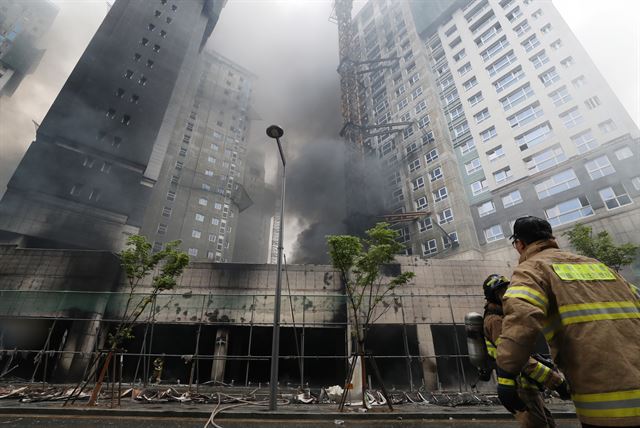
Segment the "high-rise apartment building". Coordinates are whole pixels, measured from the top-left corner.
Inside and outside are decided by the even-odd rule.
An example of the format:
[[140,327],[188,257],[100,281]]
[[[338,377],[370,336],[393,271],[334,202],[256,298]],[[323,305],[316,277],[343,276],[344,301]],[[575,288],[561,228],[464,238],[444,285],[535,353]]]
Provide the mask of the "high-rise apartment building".
[[5,0],[0,3],[0,94],[10,96],[17,88],[26,74],[33,72],[45,52],[37,46],[51,26],[58,12],[58,7],[49,0],[29,1]]
[[[469,250],[503,257],[513,220],[522,215],[536,215],[547,219],[558,229],[578,220],[586,222],[621,219],[613,232],[622,239],[640,241],[636,226],[627,218],[638,212],[632,201],[640,196],[640,177],[633,165],[640,160],[637,128],[551,2],[530,0],[478,0],[450,2],[369,2],[354,19],[358,29],[357,43],[364,59],[399,57],[398,62],[363,79],[370,122],[414,122],[401,132],[371,141],[390,172],[390,211],[425,211],[423,219],[402,225],[404,239],[413,252],[429,256],[465,256]],[[460,243],[453,251],[437,237],[436,222]]]
[[0,204],[0,229],[22,238],[25,245],[56,246],[119,250],[129,234],[137,233],[142,225],[144,211],[152,188],[156,184],[178,114],[179,103],[173,101],[181,98],[191,74],[192,64],[215,26],[224,2],[207,0],[187,1],[158,0],[138,1],[117,0],[113,5],[39,127],[35,141],[31,144],[11,180]]
[[248,114],[254,77],[250,72],[220,55],[204,50],[192,70],[184,97],[178,101],[180,105],[177,119],[171,133],[171,140],[161,169],[159,181],[155,185],[145,216],[142,233],[154,243],[154,249],[159,250],[165,242],[178,239],[182,241],[182,247],[192,258],[224,262],[232,260],[239,213],[253,205],[252,198],[260,197],[252,180],[250,197],[244,187],[247,164],[249,119]]

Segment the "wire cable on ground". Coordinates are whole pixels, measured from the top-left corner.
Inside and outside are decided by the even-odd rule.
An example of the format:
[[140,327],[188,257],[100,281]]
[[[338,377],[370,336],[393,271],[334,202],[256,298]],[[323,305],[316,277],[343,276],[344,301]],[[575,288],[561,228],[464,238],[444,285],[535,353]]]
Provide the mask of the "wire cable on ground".
[[[217,394],[218,400],[217,404],[203,428],[209,428],[209,426],[216,428],[224,428],[214,422],[215,417],[222,412],[231,409],[249,405],[266,406],[270,405],[268,400],[258,401],[251,401],[218,392]],[[225,407],[220,407],[222,402],[222,396],[235,401],[239,402]],[[278,400],[278,404],[282,405],[286,405],[290,403],[290,401],[285,399]]]

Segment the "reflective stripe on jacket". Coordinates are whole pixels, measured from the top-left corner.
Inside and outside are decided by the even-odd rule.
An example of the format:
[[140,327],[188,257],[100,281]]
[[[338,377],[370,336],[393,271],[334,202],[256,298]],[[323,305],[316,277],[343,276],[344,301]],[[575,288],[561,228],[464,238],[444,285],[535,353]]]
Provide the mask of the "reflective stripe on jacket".
[[512,277],[510,285],[504,296],[504,318],[500,343],[497,347],[497,365],[508,372],[517,373],[527,364],[538,334],[542,332],[549,343],[555,362],[566,376],[571,388],[573,400],[580,420],[585,423],[604,426],[640,426],[640,298],[636,293],[636,288],[597,260],[559,250],[554,240],[536,242],[527,246]]

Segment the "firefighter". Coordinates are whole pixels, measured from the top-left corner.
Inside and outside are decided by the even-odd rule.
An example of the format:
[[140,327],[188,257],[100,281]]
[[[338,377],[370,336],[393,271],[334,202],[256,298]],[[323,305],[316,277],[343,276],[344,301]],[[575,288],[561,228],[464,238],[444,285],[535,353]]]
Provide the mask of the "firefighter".
[[[520,423],[522,427],[531,428],[554,428],[556,425],[550,412],[544,404],[541,389],[545,387],[551,390],[557,390],[562,399],[568,399],[568,391],[563,376],[557,371],[553,369],[553,365],[541,356],[537,355],[529,357],[520,375],[516,378],[517,392],[520,399],[525,403],[526,407],[525,411],[517,411],[514,416]],[[499,337],[501,333],[503,316],[502,297],[510,283],[506,277],[496,274],[492,274],[483,282],[483,289],[486,301],[484,316],[484,335],[488,353],[494,360],[496,356],[496,344],[500,342]]]
[[554,361],[566,376],[577,414],[584,427],[599,427],[612,426],[623,427],[640,426],[640,294],[637,288],[597,260],[560,250],[548,221],[532,216],[516,219],[511,240],[520,257],[503,300],[504,319],[497,349],[498,394],[502,404],[513,412],[526,408],[515,389],[515,377],[526,364],[535,344],[536,337],[542,332],[549,343]]

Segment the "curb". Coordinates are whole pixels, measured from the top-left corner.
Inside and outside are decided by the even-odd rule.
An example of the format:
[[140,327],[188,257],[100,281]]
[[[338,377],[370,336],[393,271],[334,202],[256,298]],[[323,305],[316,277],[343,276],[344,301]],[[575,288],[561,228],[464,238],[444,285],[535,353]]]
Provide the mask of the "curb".
[[[267,410],[259,411],[253,409],[245,411],[238,410],[220,413],[216,418],[220,420],[241,419],[272,420],[333,420],[337,419],[346,420],[421,420],[425,419],[442,420],[480,420],[497,419],[512,420],[512,415],[506,412],[497,412],[493,411],[483,412],[474,411],[452,412],[441,411],[433,412],[369,412],[365,413],[345,412],[285,412],[279,411],[271,412]],[[187,409],[182,410],[128,409],[82,408],[76,407],[47,407],[21,406],[19,407],[0,407],[0,415],[15,415],[86,416],[127,417],[131,418],[140,417],[154,417],[208,419],[215,406],[211,406],[211,411]],[[555,419],[576,419],[576,412],[562,411],[552,413]]]

